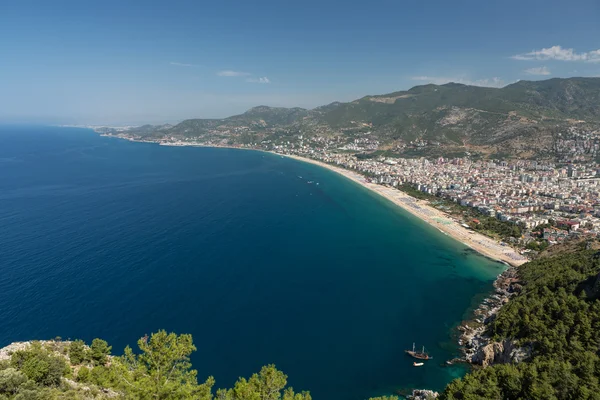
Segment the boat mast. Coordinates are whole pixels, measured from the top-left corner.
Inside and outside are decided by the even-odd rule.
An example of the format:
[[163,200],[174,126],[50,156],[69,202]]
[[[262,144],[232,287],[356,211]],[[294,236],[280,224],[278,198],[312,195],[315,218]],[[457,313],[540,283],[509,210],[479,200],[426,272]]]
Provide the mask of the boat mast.
[[412,350],[414,354],[415,350],[415,344],[413,341],[413,350]]

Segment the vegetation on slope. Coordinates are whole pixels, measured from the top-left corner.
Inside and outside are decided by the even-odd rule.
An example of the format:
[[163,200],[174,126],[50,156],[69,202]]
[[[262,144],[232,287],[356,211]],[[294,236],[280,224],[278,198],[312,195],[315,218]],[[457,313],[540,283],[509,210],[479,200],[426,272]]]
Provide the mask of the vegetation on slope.
[[525,264],[519,268],[522,291],[499,311],[496,319],[489,324],[489,333],[495,340],[514,339],[518,345],[533,347],[531,360],[514,365],[510,364],[496,365],[478,370],[449,384],[441,399],[600,399],[600,253],[596,250],[579,249],[576,253],[565,253],[549,258],[542,258]]
[[[196,348],[189,334],[178,335],[161,331],[138,340],[139,351],[135,352],[128,346],[122,356],[110,356],[111,348],[105,340],[95,339],[89,347],[82,341],[65,342],[61,341],[36,342],[18,347],[7,359],[0,361],[0,400],[95,399],[185,400],[311,400],[309,392],[296,393],[291,387],[287,387],[287,376],[273,365],[264,366],[260,372],[248,378],[240,378],[231,389],[220,389],[213,391],[215,380],[210,376],[203,382],[198,382],[197,371],[191,368],[190,355]],[[397,400],[396,396],[369,399],[374,400]]]
[[193,369],[188,356],[196,350],[191,335],[167,334],[164,330],[138,340],[139,352],[135,353],[128,346],[122,357],[110,356],[111,347],[103,340],[95,339],[89,347],[81,341],[67,342],[35,342],[13,352],[9,360],[0,361],[0,399],[30,400],[61,399],[96,399],[113,398],[157,400],[161,399],[230,400],[254,399],[259,400],[311,400],[308,392],[296,393],[287,386],[287,376],[272,365],[263,367],[260,372],[247,379],[241,377],[232,389],[220,389],[213,393],[214,379],[210,377],[200,384],[197,379],[197,372]]
[[[477,370],[449,384],[442,395],[441,399],[600,399],[600,250],[583,242],[574,252],[542,257],[520,267],[518,272],[520,291],[488,325],[488,333],[495,340],[511,339],[519,346],[532,348],[531,356],[527,361],[516,364],[499,364]],[[99,399],[112,398],[135,399],[261,400],[311,400],[308,392],[297,393],[287,386],[287,376],[272,365],[266,366],[248,379],[240,378],[233,388],[214,390],[215,381],[211,376],[200,383],[189,357],[195,348],[190,335],[177,335],[160,331],[138,341],[138,352],[127,347],[122,356],[111,356],[111,345],[97,338],[88,346],[82,342],[34,342],[13,352],[8,359],[0,361],[0,399]]]
[[403,191],[413,197],[422,200],[428,200],[432,206],[440,209],[458,219],[462,219],[466,221],[471,229],[493,238],[510,242],[519,240],[522,234],[522,230],[520,226],[515,223],[507,221],[502,221],[496,218],[483,214],[473,207],[463,206],[448,199],[438,197],[428,193],[423,192],[408,184],[403,184],[397,188]]
[[[596,130],[600,125],[600,78],[569,78],[540,81],[521,81],[502,88],[489,88],[450,83],[443,85],[423,85],[404,91],[365,97],[346,103],[337,102],[312,109],[271,107],[263,106],[255,107],[242,114],[223,119],[189,119],[173,127],[161,126],[153,130],[147,126],[132,130],[130,133],[149,138],[169,137],[231,140],[230,144],[267,142],[276,140],[278,134],[305,135],[315,132],[324,135],[340,135],[348,140],[369,132],[369,137],[392,148],[399,144],[414,141],[427,141],[437,144],[419,150],[420,155],[424,151],[431,155],[452,154],[462,151],[476,151],[479,155],[493,157],[499,156],[546,157],[553,155],[555,138],[573,128],[586,132]],[[242,142],[241,132],[247,133]]]

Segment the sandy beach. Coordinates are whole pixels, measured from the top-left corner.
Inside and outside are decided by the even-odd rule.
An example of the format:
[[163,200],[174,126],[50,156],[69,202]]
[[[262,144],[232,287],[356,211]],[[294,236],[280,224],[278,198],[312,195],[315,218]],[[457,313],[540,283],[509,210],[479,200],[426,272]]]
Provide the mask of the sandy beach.
[[509,246],[503,246],[495,240],[476,232],[466,229],[442,212],[428,205],[426,201],[416,199],[399,190],[366,181],[365,177],[356,172],[324,163],[319,161],[294,155],[283,155],[297,160],[314,164],[333,171],[384,197],[393,203],[476,251],[485,256],[495,260],[504,262],[514,266],[518,266],[529,261]]

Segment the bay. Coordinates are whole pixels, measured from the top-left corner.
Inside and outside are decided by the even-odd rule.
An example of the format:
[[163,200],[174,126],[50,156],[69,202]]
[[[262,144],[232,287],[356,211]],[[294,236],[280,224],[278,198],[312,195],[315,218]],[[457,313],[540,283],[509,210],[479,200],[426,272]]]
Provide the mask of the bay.
[[[107,339],[118,355],[127,344],[134,345],[138,338],[159,329],[192,334],[198,350],[191,358],[201,380],[213,374],[219,387],[230,387],[239,376],[248,376],[270,362],[287,373],[295,390],[310,390],[315,399],[361,399],[410,387],[439,389],[464,372],[460,367],[444,367],[444,361],[457,355],[452,335],[454,328],[492,287],[493,280],[505,267],[479,255],[373,193],[327,169],[266,153],[228,149],[167,147],[100,137],[88,129],[2,126],[0,134],[0,347],[15,341],[54,338]],[[426,346],[435,359],[417,369],[403,352],[415,343]]]

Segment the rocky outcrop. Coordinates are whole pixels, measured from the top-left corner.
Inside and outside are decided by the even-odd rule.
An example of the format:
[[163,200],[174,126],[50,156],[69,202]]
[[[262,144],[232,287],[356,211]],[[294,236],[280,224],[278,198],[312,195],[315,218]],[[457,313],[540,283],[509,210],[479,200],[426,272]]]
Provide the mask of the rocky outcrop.
[[417,389],[413,390],[412,394],[407,396],[406,398],[412,400],[430,400],[438,398],[439,394],[438,393],[431,390],[426,390]]
[[[28,350],[34,343],[39,344],[45,349],[49,351],[54,356],[63,358],[70,366],[72,372],[71,375],[77,376],[79,369],[85,365],[71,365],[71,361],[68,354],[71,341],[64,341],[59,338],[52,340],[32,341],[20,342],[14,342],[7,346],[0,349],[0,361],[10,360],[13,354],[19,351]],[[108,399],[123,398],[123,394],[111,389],[93,385],[81,383],[63,376],[61,379],[63,384],[83,394],[85,399]],[[89,350],[89,346],[85,345],[86,350]],[[109,363],[113,356],[109,356]],[[93,366],[87,365],[88,369]]]
[[93,387],[89,385],[83,384],[67,378],[63,378],[63,382],[71,388],[80,391],[89,395],[89,399],[99,398],[98,397],[94,397],[93,393],[94,389],[96,392],[99,391],[101,392],[101,398],[106,398],[110,399],[115,398],[122,398],[122,393],[117,392],[111,389],[99,387]]
[[[9,360],[13,353],[21,350],[25,350],[29,348],[33,342],[31,340],[26,342],[14,342],[4,348],[0,348],[0,361],[5,360]],[[70,344],[70,341],[54,340],[48,341],[36,341],[46,348],[56,353],[55,354],[66,358],[66,350]]]
[[531,350],[529,346],[519,348],[513,340],[508,339],[500,342],[492,342],[478,349],[477,353],[471,358],[471,362],[486,367],[493,364],[506,363],[518,363],[529,357],[531,353]]
[[485,333],[487,324],[493,321],[501,307],[508,302],[513,295],[521,290],[518,279],[516,267],[510,267],[501,274],[500,274],[494,283],[495,292],[483,301],[479,307],[474,313],[474,319],[468,323],[463,324],[458,328],[461,332],[459,343],[462,347],[465,362],[486,366],[496,363],[505,362],[519,362],[527,353],[526,349],[517,349],[512,341],[506,341],[499,343],[493,343]]
[[0,361],[5,360],[9,360],[14,352],[27,349],[30,345],[30,342],[15,342],[5,347],[0,349]]

